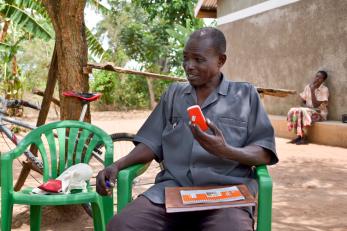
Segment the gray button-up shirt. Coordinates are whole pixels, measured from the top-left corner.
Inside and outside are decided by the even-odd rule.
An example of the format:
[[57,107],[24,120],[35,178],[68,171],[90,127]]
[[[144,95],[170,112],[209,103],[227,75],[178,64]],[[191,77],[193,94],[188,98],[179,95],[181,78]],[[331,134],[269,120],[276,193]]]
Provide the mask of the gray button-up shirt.
[[[163,204],[165,187],[188,186],[224,185],[229,184],[246,184],[252,193],[256,194],[257,188],[252,167],[240,164],[239,162],[218,157],[206,151],[194,138],[189,127],[189,119],[186,109],[191,106],[197,104],[196,90],[188,83],[176,83],[171,85],[161,98],[159,103],[136,135],[135,141],[143,143],[155,152],[156,160],[163,163],[164,168],[156,177],[155,184],[143,194],[154,203]],[[227,143],[235,147],[242,147],[253,144],[260,146],[271,151],[271,164],[278,162],[275,148],[274,131],[257,93],[255,87],[248,83],[231,82],[222,77],[221,83],[209,96],[201,106],[202,111],[206,118],[211,119],[222,132]]]

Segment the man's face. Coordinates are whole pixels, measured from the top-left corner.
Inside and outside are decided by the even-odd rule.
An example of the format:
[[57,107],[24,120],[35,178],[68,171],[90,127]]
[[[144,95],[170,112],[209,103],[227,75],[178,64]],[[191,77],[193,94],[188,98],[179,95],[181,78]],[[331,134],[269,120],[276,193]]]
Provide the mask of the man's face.
[[208,38],[204,39],[191,38],[193,39],[189,39],[184,49],[183,56],[184,56],[183,65],[188,80],[192,86],[201,86],[206,85],[212,82],[217,80],[220,72],[220,68],[221,68],[225,61],[225,55],[219,55],[215,49],[211,45],[211,39]]

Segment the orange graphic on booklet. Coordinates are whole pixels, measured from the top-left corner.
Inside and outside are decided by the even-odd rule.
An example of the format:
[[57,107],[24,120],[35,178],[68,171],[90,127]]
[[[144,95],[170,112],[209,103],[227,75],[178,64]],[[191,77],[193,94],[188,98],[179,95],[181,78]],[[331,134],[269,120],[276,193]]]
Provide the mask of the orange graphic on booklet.
[[222,202],[228,201],[243,200],[244,198],[240,191],[236,186],[232,186],[232,187],[221,188],[202,190],[184,190],[180,191],[183,204],[201,203]]

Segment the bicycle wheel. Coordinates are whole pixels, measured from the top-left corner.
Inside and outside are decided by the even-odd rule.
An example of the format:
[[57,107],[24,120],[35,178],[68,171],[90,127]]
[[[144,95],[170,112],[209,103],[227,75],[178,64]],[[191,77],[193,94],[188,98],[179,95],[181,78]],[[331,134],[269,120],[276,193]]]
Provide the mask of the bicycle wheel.
[[[135,146],[133,142],[135,135],[130,133],[115,133],[110,135],[114,145],[114,161],[115,161],[128,154]],[[90,182],[91,186],[95,187],[96,185],[95,181],[97,173],[104,168],[103,162],[104,154],[104,149],[103,145],[100,145],[95,148],[93,155],[93,157],[90,163],[93,167],[92,167],[94,171],[93,173],[93,177]],[[82,205],[87,214],[92,217],[92,212],[91,205],[89,204],[84,204]]]
[[114,161],[115,161],[128,154],[135,146],[135,145],[133,142],[135,135],[136,134],[126,133],[113,133],[115,134],[111,134],[111,138],[114,144]]

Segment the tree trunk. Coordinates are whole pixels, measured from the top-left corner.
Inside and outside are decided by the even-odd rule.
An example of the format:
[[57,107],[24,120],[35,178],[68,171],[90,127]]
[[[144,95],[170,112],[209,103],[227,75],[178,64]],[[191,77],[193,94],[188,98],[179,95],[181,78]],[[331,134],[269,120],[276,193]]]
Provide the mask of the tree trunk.
[[[89,90],[88,75],[83,73],[83,67],[87,66],[88,54],[84,20],[84,11],[86,0],[73,1],[67,0],[42,0],[45,6],[51,19],[55,31],[56,41],[57,63],[57,77],[59,86],[60,110],[60,116],[62,120],[70,119],[73,120],[78,120],[82,109],[82,106],[79,100],[71,97],[65,97],[61,94],[65,91],[72,90],[82,92],[86,92]],[[90,113],[88,109],[86,120],[90,122]]]
[[[60,114],[61,120],[78,120],[82,109],[82,104],[78,99],[70,97],[65,97],[61,94],[65,91],[72,90],[82,92],[86,92],[89,90],[88,75],[83,73],[83,67],[87,66],[88,54],[84,20],[84,11],[86,0],[42,0],[45,6],[51,19],[55,32],[56,40],[55,44],[57,64],[57,74],[56,72],[59,87],[60,109]],[[71,211],[74,211],[75,214],[79,214],[80,208],[69,206]],[[90,121],[90,113],[88,109],[85,120]]]
[[149,78],[146,78],[149,94],[150,102],[150,106],[152,110],[155,108],[156,104],[153,85],[152,80],[153,82],[153,80]]

